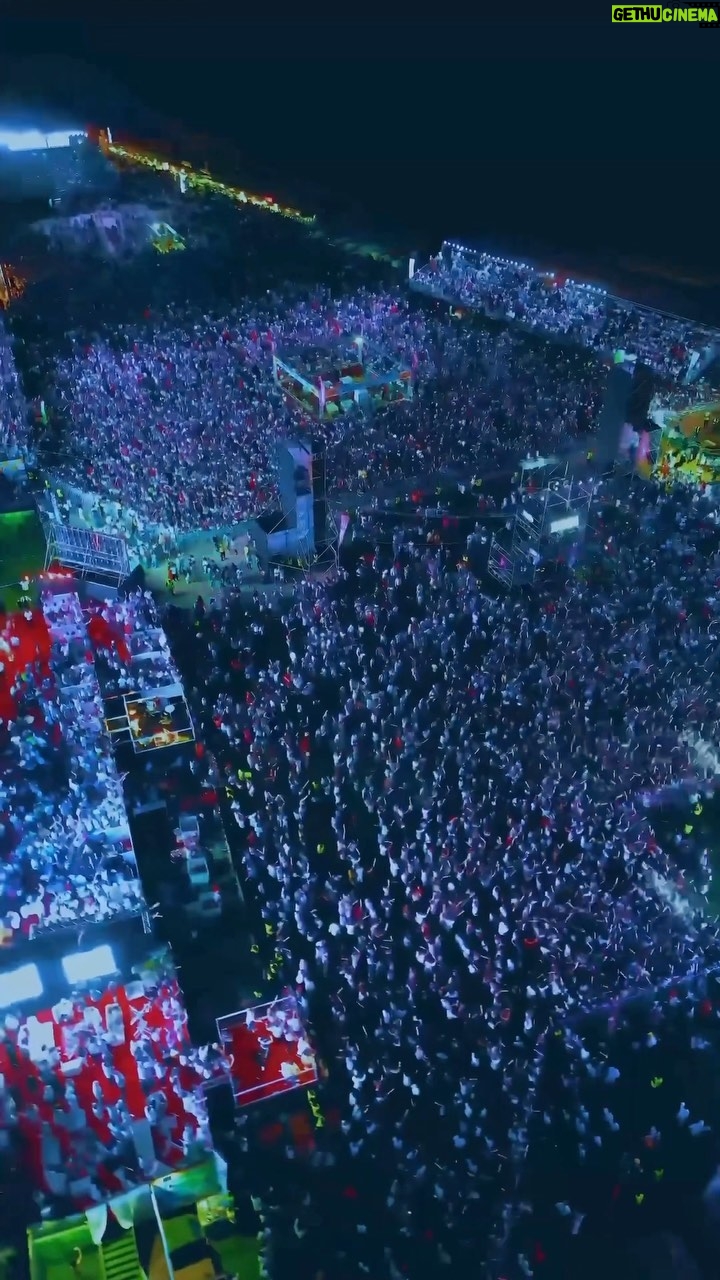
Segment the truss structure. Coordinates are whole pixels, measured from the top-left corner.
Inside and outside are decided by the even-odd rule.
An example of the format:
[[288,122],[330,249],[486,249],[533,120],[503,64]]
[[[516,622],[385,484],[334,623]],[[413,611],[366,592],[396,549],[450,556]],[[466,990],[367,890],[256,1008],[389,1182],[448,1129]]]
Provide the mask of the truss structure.
[[654,470],[660,458],[661,446],[663,435],[663,430],[659,428],[649,433],[648,452],[645,460],[648,465]]
[[55,561],[66,567],[76,570],[84,577],[100,579],[120,583],[128,576],[130,571],[127,544],[125,538],[65,524],[55,518],[44,521],[47,544],[45,570]]
[[513,520],[510,536],[503,539],[494,536],[489,551],[488,572],[504,585],[509,587],[532,582],[541,563],[550,556],[561,554],[584,540],[595,489],[593,482],[563,479],[552,480],[547,487],[539,491],[521,490],[521,501]]
[[[304,574],[310,575],[320,569],[339,568],[339,548],[340,528],[334,513],[327,509],[327,540],[318,551],[313,529],[304,530],[295,528],[283,531],[284,518],[280,519],[275,527],[267,531],[269,558],[282,560],[285,556],[288,560],[299,561]],[[273,535],[276,540],[270,547],[270,539]]]
[[569,463],[555,456],[545,457],[528,458],[520,462],[520,479],[519,486],[522,491],[541,490],[547,488],[554,482],[567,480],[569,472]]

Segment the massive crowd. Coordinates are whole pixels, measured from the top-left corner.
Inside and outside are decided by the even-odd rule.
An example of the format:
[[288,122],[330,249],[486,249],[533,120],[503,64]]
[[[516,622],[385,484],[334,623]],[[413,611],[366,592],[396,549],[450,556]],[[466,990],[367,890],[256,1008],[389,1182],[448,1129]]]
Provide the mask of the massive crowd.
[[[314,285],[301,290],[281,275],[270,278],[271,290],[259,291],[254,280],[223,307],[200,290],[194,300],[147,307],[135,321],[80,322],[74,314],[57,359],[29,341],[22,358],[35,372],[43,364],[48,400],[63,428],[47,458],[57,479],[94,496],[93,525],[118,523],[111,504],[120,504],[123,528],[150,553],[160,529],[166,541],[189,531],[231,528],[275,501],[275,442],[298,428],[298,415],[272,381],[272,356],[322,344],[334,353],[353,353],[352,340],[362,333],[368,359],[389,355],[414,371],[415,401],[379,411],[369,425],[363,414],[342,414],[323,423],[331,485],[359,494],[387,482],[416,480],[450,467],[484,475],[511,465],[523,452],[553,453],[587,434],[595,421],[605,373],[597,354],[621,346],[644,359],[663,377],[672,382],[713,336],[653,313],[611,304],[603,293],[564,281],[549,286],[546,277],[490,257],[453,251],[452,262],[441,256],[413,282],[430,293],[482,301],[486,314],[510,323],[510,328],[456,325],[391,285],[341,288],[320,268]],[[536,338],[561,332],[569,342],[554,349]],[[303,429],[317,432],[316,423],[301,419]]]
[[[720,1154],[712,1091],[718,1001],[705,971],[720,961],[720,936],[707,910],[709,852],[690,830],[670,845],[656,835],[653,809],[662,798],[686,795],[694,742],[716,743],[715,634],[720,612],[718,529],[709,497],[645,486],[627,479],[598,482],[587,546],[575,572],[543,578],[524,596],[490,594],[459,549],[418,521],[402,529],[364,523],[362,551],[349,547],[339,574],[306,582],[289,598],[235,595],[192,616],[171,611],[168,631],[202,737],[219,767],[245,882],[276,956],[278,982],[294,989],[329,1071],[328,1089],[340,1103],[340,1129],[319,1130],[310,1162],[248,1160],[248,1186],[261,1200],[271,1256],[291,1244],[297,1276],[424,1275],[439,1268],[473,1269],[486,1260],[504,1277],[582,1274],[592,1251],[638,1241],[660,1222],[687,1235],[687,1185],[696,1199]],[[513,328],[462,326],[383,287],[340,296],[323,283],[301,297],[278,288],[224,308],[172,306],[106,332],[74,331],[54,370],[65,434],[53,468],[60,478],[128,511],[140,537],[150,525],[173,533],[236,524],[273,498],[272,445],[297,422],[269,377],[273,349],[321,340],[344,344],[355,334],[416,368],[416,398],[373,418],[325,423],[329,471],[349,493],[454,467],[465,474],[509,469],[521,453],[552,453],[592,431],[604,379],[596,348],[625,344],[669,379],[681,376],[697,335],[653,328],[644,313],[609,312],[603,297],[484,265],[455,262],[452,288],[491,313],[574,341],[549,347]],[[174,671],[164,646],[135,649],[135,631],[148,629],[147,605],[140,599],[101,609],[96,672],[108,693]],[[67,606],[47,602],[60,691],[82,685]],[[77,734],[95,727],[93,704],[80,699]]]
[[341,416],[322,425],[331,484],[359,494],[386,482],[426,477],[451,466],[473,473],[495,472],[528,450],[555,451],[587,433],[598,408],[604,370],[584,352],[557,349],[552,354],[523,335],[451,328],[441,318],[409,304],[398,291],[360,290],[348,299],[333,299],[328,288],[317,286],[309,298],[289,304],[280,292],[215,315],[189,304],[98,335],[74,331],[68,352],[55,366],[56,408],[65,422],[62,449],[52,458],[53,474],[76,490],[95,494],[93,522],[114,526],[119,502],[125,529],[150,548],[158,528],[168,537],[190,531],[231,527],[268,506],[274,499],[275,442],[297,429],[298,419],[272,380],[272,353],[322,341],[330,348],[350,353],[352,338],[363,333],[367,355],[387,354],[415,372],[416,400],[380,411],[369,425],[364,415]]
[[544,273],[526,265],[446,244],[442,253],[414,275],[414,288],[476,308],[493,317],[508,320],[565,341],[575,342],[595,350],[623,349],[648,364],[659,375],[674,381],[693,371],[710,345],[717,344],[720,334],[698,325],[610,297],[604,290],[553,274]]
[[[718,929],[706,919],[707,855],[690,836],[666,849],[652,831],[652,805],[692,772],[683,730],[714,738],[713,662],[717,613],[718,535],[712,507],[697,495],[665,493],[626,480],[624,488],[600,485],[585,571],[524,598],[489,599],[450,549],[428,545],[421,526],[372,548],[335,580],[308,584],[292,600],[270,605],[239,598],[178,635],[197,715],[224,771],[242,841],[244,870],[332,1069],[346,1084],[341,1142],[328,1150],[354,1189],[338,1207],[339,1270],[420,1274],[429,1264],[470,1265],[480,1251],[505,1257],[506,1275],[531,1275],[546,1246],[525,1244],[515,1182],[534,1132],[548,1044],[558,1034],[573,1066],[559,1065],[560,1101],[543,1104],[551,1127],[557,1111],[577,1134],[578,1160],[602,1144],[633,1159],[638,1133],[606,1143],[603,1106],[590,1111],[575,1076],[611,1083],[635,1040],[627,1031],[608,1049],[600,1036],[586,1049],[581,1020],[630,991],[647,991],[656,1038],[671,1037],[676,999],[652,1003],[655,989],[720,959]],[[276,1181],[270,1218],[277,1234],[292,1225],[316,1260],[330,1247],[335,1209],[324,1203],[328,1170],[321,1154],[296,1203]],[[582,1195],[567,1177],[556,1200],[580,1238],[593,1176],[586,1174]],[[681,1164],[663,1150],[666,1194],[683,1176]],[[710,1127],[704,1146],[720,1155],[719,1134]],[[564,1214],[552,1205],[549,1239]]]

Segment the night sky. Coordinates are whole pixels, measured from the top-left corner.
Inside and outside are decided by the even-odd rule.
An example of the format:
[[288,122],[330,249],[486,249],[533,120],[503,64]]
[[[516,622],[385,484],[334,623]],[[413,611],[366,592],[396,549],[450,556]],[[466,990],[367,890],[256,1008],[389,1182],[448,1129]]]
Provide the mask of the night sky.
[[519,5],[497,7],[504,20],[379,23],[370,17],[301,22],[274,8],[275,22],[223,18],[230,6],[186,5],[165,22],[139,23],[130,18],[0,23],[1,70],[6,102],[32,88],[50,102],[98,117],[112,112],[119,128],[131,102],[189,128],[231,140],[249,164],[288,184],[304,176],[323,189],[363,206],[371,218],[427,244],[448,233],[498,245],[573,251],[591,263],[619,265],[640,277],[683,278],[686,287],[713,297],[720,288],[716,178],[720,33],[677,26],[621,28],[610,23],[610,4]]

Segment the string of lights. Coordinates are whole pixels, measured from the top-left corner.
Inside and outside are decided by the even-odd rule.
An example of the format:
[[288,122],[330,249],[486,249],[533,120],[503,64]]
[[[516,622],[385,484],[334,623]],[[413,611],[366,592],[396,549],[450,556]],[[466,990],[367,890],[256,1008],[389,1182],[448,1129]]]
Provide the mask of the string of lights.
[[204,193],[223,196],[236,202],[253,206],[307,225],[315,223],[315,215],[307,215],[292,207],[280,203],[271,196],[259,196],[215,179],[208,172],[195,170],[187,163],[175,164],[159,156],[134,147],[130,147],[114,143],[109,136],[105,146],[107,154],[122,163],[135,164],[170,174],[177,179],[184,191],[188,188]]

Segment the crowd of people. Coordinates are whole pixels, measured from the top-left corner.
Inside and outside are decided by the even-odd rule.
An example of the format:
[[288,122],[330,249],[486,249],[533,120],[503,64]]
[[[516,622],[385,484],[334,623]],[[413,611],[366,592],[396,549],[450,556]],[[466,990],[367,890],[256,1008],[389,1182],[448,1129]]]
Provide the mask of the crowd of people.
[[481,310],[492,317],[511,321],[554,337],[598,350],[624,349],[649,365],[658,375],[676,382],[693,369],[707,348],[718,342],[720,334],[696,324],[624,302],[608,295],[606,291],[553,273],[542,272],[524,264],[446,244],[441,253],[413,276],[413,287]]
[[[666,1236],[666,1253],[680,1277],[700,1276],[691,1266],[690,1255],[712,1275],[716,1269],[719,1200],[717,1127],[720,1009],[717,974],[701,972],[696,976],[554,1030],[548,1041],[528,1134],[529,1156],[520,1181],[513,1244],[535,1263],[547,1258],[553,1275],[569,1278],[592,1269],[594,1252],[604,1246],[611,1260],[620,1258],[623,1243],[632,1240],[638,1263],[644,1251],[646,1267]],[[667,1233],[675,1238],[667,1248]]]
[[[248,1185],[262,1205],[270,1261],[289,1242],[297,1275],[420,1277],[451,1266],[508,1278],[581,1274],[592,1249],[639,1240],[650,1221],[685,1232],[686,1162],[697,1150],[694,1199],[720,1157],[711,1086],[717,1000],[708,972],[720,961],[720,935],[708,907],[711,858],[692,828],[671,844],[657,837],[653,812],[661,799],[686,797],[700,750],[708,760],[716,743],[715,636],[720,617],[720,540],[712,502],[698,492],[666,490],[625,477],[597,482],[587,542],[574,569],[539,575],[532,591],[499,597],[474,564],[482,527],[459,546],[422,521],[362,521],[362,543],[345,547],[341,569],[273,599],[228,591],[223,602],[168,614],[167,630],[199,733],[219,774],[247,896],[272,947],[277,985],[292,988],[340,1109],[339,1128],[318,1129],[310,1162],[248,1160]],[[488,258],[453,254],[414,279],[432,294],[476,306],[511,325],[463,324],[388,285],[339,289],[322,277],[303,292],[276,278],[220,307],[207,302],[159,307],[105,330],[74,325],[51,371],[62,432],[51,471],[74,491],[92,491],[98,510],[169,553],[182,533],[232,527],[275,500],[274,446],[297,426],[325,434],[329,475],[349,496],[452,469],[458,477],[511,470],[523,454],[551,455],[591,435],[604,386],[599,351],[623,345],[671,382],[710,336],[610,302],[604,294]],[[17,808],[46,759],[34,691],[66,699],[72,741],[97,742],[99,709],[87,673],[111,696],[176,673],[163,638],[148,652],[152,607],[143,595],[95,611],[93,668],[67,601],[45,600],[52,669],[32,665],[6,729],[6,750],[24,751],[3,805],[6,864],[18,868],[18,840],[32,840],[31,807]],[[366,345],[414,369],[413,400],[375,415],[311,424],[288,405],[272,381],[272,354],[321,342],[345,349],[360,332]],[[81,877],[118,874],[128,895],[126,848],[115,847],[112,864],[88,864],[104,798],[117,793],[98,747],[92,819],[82,807],[84,780],[72,775],[73,808],[90,826],[72,834]],[[42,850],[32,845],[20,874],[43,878]],[[19,714],[31,728],[18,747]]]
[[[671,383],[713,339],[712,334],[652,312],[617,304],[600,291],[495,259],[454,249],[414,276],[414,285],[432,295],[473,302],[505,326],[456,324],[389,282],[343,288],[342,272],[321,259],[315,283],[300,289],[289,274],[271,274],[272,289],[259,291],[254,280],[222,304],[199,289],[196,298],[145,307],[138,319],[83,322],[73,312],[62,340],[45,345],[36,335],[26,340],[22,360],[39,380],[58,431],[45,460],[53,475],[76,495],[91,494],[92,525],[125,531],[148,557],[177,552],[181,535],[200,530],[228,530],[277,502],[275,460],[276,442],[299,429],[322,436],[327,447],[329,484],[353,494],[455,468],[478,474],[494,473],[528,452],[553,453],[586,436],[596,421],[606,371],[598,355],[621,346],[648,362],[659,376]],[[369,425],[363,413],[341,414],[318,425],[294,409],[272,379],[272,357],[325,345],[331,356],[357,354],[352,341],[362,334],[366,359],[391,357],[414,372],[415,399],[379,410]],[[555,348],[539,340],[549,334],[569,339]]]
[[26,409],[10,336],[0,317],[0,460],[18,457],[26,442]]
[[[341,1162],[354,1191],[339,1209],[337,1247],[351,1273],[423,1274],[429,1263],[460,1266],[518,1245],[501,1274],[531,1276],[544,1250],[518,1243],[516,1181],[533,1134],[548,1043],[556,1031],[585,1075],[601,1072],[603,1046],[587,1050],[575,1023],[633,990],[652,992],[720,959],[720,936],[706,914],[707,854],[691,838],[664,848],[653,833],[652,805],[693,771],[684,731],[714,737],[713,668],[718,607],[718,531],[710,503],[696,494],[666,493],[625,480],[623,488],[600,484],[585,569],[522,598],[489,599],[452,549],[429,545],[421,527],[379,542],[335,580],[311,583],[277,605],[238,599],[176,635],[197,717],[222,769],[241,836],[244,870],[333,1075],[345,1082],[342,1136],[327,1157]],[[291,1227],[316,1260],[330,1247],[334,1212],[317,1196],[309,1173],[296,1203],[274,1182],[273,1231]],[[571,1227],[582,1236],[583,1199],[568,1193]],[[667,1155],[667,1185],[682,1175]],[[318,1188],[326,1185],[327,1165],[319,1155]],[[714,1129],[705,1143],[720,1155],[720,1137]],[[651,1015],[659,1029],[672,1000]],[[579,1113],[561,1101],[571,1130]]]
[[143,901],[123,798],[122,784],[104,725],[104,711],[93,663],[88,661],[84,621],[77,596],[46,594],[41,612],[28,609],[4,628],[0,683],[3,714],[0,733],[0,928],[4,942],[37,936],[39,931],[140,913]]
[[[297,416],[272,380],[272,354],[290,340],[350,344],[353,334],[363,331],[369,349],[388,351],[407,367],[416,361],[416,400],[381,410],[369,425],[364,415],[351,415],[322,424],[332,485],[360,494],[382,483],[431,475],[450,466],[488,473],[504,467],[529,449],[554,451],[587,434],[600,402],[604,370],[583,352],[539,348],[522,336],[456,328],[405,303],[397,293],[361,294],[339,304],[319,289],[311,301],[284,308],[279,298],[262,311],[255,306],[218,317],[184,312],[130,327],[87,345],[78,338],[56,371],[60,404],[68,422],[64,454],[54,469],[57,477],[78,491],[99,493],[107,529],[118,524],[112,502],[121,507],[132,540],[154,544],[158,528],[182,532],[232,527],[276,502],[275,451],[278,441],[297,430]],[[307,433],[318,429],[307,419]]]

